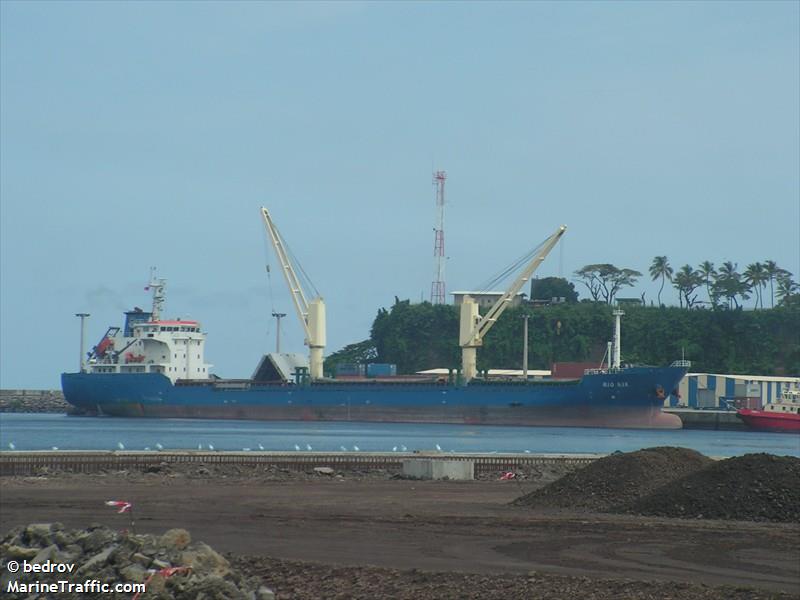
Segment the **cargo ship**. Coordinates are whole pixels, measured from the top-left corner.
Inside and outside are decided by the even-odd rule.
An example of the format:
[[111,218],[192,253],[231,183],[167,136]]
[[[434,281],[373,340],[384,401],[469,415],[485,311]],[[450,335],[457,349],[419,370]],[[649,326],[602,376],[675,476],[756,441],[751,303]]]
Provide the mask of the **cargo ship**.
[[784,390],[776,401],[768,404],[761,409],[751,409],[747,408],[737,410],[737,416],[752,430],[763,431],[800,433],[800,390],[788,388]]
[[460,341],[462,348],[462,368],[444,377],[378,377],[361,380],[344,380],[324,376],[322,355],[325,344],[325,308],[321,296],[308,301],[285,250],[283,240],[265,208],[260,210],[306,334],[309,355],[272,353],[263,355],[250,380],[223,379],[211,374],[211,365],[205,362],[205,334],[196,320],[161,319],[165,296],[165,281],[151,274],[152,307],[149,313],[138,308],[127,312],[123,328],[112,326],[88,354],[81,349],[80,372],[62,374],[62,387],[66,401],[85,414],[135,417],[436,423],[529,426],[564,426],[634,428],[681,428],[680,418],[661,410],[691,365],[688,361],[678,361],[667,367],[623,365],[620,358],[620,311],[616,311],[614,339],[598,368],[587,369],[581,377],[570,379],[540,378],[492,379],[477,372],[475,357],[483,337],[565,231],[563,226],[546,240],[519,276],[484,316],[480,316],[477,303],[468,296],[462,300]]

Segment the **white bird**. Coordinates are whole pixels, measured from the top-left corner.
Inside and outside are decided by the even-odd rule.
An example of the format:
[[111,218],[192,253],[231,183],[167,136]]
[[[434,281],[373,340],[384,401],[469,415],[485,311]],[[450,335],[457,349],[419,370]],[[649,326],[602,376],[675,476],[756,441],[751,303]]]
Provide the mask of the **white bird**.
[[212,451],[214,450],[214,446],[212,444],[208,444],[208,449]]
[[117,445],[120,450],[124,450],[125,448],[124,444],[122,442],[118,442],[118,444]]
[[347,448],[343,446],[340,445],[340,450],[344,452],[347,452]]
[[56,451],[60,449],[56,446],[52,446],[52,450]]
[[524,451],[526,454],[530,454],[531,452],[530,450],[526,450]]
[[246,448],[242,448],[243,451],[248,452],[251,450],[249,447],[244,447]]
[[297,444],[295,444],[294,447],[296,451],[300,451],[301,449],[299,445]]
[[435,445],[437,451],[441,452],[442,450],[441,446],[438,444]]
[[258,444],[259,450],[265,450],[265,447],[260,443]]
[[356,445],[354,445],[353,448],[354,451],[358,451],[360,450],[358,446]]
[[397,446],[394,446],[392,449],[393,452],[397,452],[398,448]]
[[16,447],[13,441],[11,442],[9,442],[8,446],[10,450],[15,450],[16,448]]
[[154,444],[159,451],[163,449],[163,445],[159,443]]
[[196,449],[201,450],[202,450],[202,444],[198,444],[198,448]]
[[144,450],[146,451],[150,451],[150,447],[145,447]]
[[405,452],[407,451],[407,447],[404,445],[402,445],[401,448],[402,451]]
[[310,451],[312,450],[312,446],[310,444],[306,444],[306,448],[309,452]]

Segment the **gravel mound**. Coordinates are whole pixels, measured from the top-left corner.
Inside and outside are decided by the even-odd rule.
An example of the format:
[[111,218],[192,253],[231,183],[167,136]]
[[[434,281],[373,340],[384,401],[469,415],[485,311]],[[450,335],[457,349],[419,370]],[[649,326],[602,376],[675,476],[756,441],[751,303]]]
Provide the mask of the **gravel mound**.
[[716,462],[701,470],[669,483],[656,491],[621,508],[620,512],[629,512],[650,516],[800,523],[800,458],[762,454],[744,455]]
[[[67,530],[59,523],[49,524],[33,524],[11,530],[0,542],[0,582],[4,598],[15,599],[54,597],[76,600],[88,600],[115,597],[134,597],[135,591],[128,590],[121,596],[112,592],[105,593],[93,586],[80,587],[90,580],[105,585],[146,583],[146,592],[137,596],[142,600],[218,600],[274,600],[275,595],[255,578],[242,575],[240,571],[233,569],[227,559],[202,542],[192,542],[188,531],[173,528],[160,536],[122,533],[96,524],[83,530]],[[39,582],[55,584],[61,580],[76,585],[69,591],[58,590],[55,595],[40,595],[40,590],[28,587]],[[21,567],[16,573],[8,566],[14,562],[19,565],[25,562],[45,568],[45,572],[25,572]],[[74,566],[71,572],[48,572],[52,563]]]
[[628,453],[616,453],[600,459],[545,486],[515,500],[512,504],[540,508],[575,508],[603,512],[622,505],[627,505],[674,480],[695,472],[711,464],[712,460],[693,450],[674,447],[655,447]]

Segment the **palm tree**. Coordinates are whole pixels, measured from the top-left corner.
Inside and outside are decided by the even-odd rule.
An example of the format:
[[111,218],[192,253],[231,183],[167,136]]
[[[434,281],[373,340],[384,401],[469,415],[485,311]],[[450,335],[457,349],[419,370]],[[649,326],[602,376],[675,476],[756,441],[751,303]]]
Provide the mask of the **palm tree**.
[[692,297],[692,292],[701,285],[703,281],[700,272],[693,270],[691,266],[687,264],[682,267],[674,276],[674,287],[679,291],[679,299],[681,307],[683,307],[683,300],[685,299],[687,309],[692,307],[696,300],[696,295]]
[[775,294],[774,292],[773,281],[777,279],[780,274],[783,270],[778,267],[775,261],[767,260],[764,264],[764,270],[769,281],[770,287],[771,307],[774,307]]
[[715,276],[716,272],[714,268],[714,264],[712,262],[705,260],[699,267],[698,272],[705,282],[707,293],[710,301],[712,305],[716,306],[716,297],[712,292],[711,280]]
[[765,286],[768,279],[763,263],[756,262],[747,266],[747,267],[744,273],[744,280],[755,290],[756,294],[755,308],[758,308],[760,302],[762,310],[763,308],[763,297],[761,293],[761,288]]
[[661,277],[662,282],[658,294],[658,303],[661,307],[661,302],[660,298],[666,279],[672,281],[673,269],[669,264],[667,256],[655,256],[649,270],[651,276],[653,281],[654,281]]
[[799,285],[791,279],[791,274],[787,271],[781,270],[777,277],[777,296],[779,301],[779,305],[788,305],[793,298],[800,292],[800,285]]
[[714,282],[713,288],[716,293],[727,298],[728,302],[728,307],[732,309],[732,304],[739,309],[739,304],[735,297],[739,295],[745,300],[750,297],[748,293],[750,289],[746,282],[743,281],[741,276],[737,271],[737,264],[727,261],[722,264],[717,273]]

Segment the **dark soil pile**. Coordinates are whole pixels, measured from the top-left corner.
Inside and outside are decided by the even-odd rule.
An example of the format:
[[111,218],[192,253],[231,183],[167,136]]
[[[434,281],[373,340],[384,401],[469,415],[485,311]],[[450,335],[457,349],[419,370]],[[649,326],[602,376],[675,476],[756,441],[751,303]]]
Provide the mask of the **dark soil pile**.
[[367,566],[335,566],[256,556],[231,557],[232,564],[242,572],[262,580],[274,590],[279,600],[374,600],[381,599],[404,600],[563,600],[567,599],[608,600],[789,600],[797,597],[793,594],[736,586],[714,586],[666,581],[639,581],[627,579],[604,579],[565,576],[535,571],[520,575],[502,574],[495,575],[391,569]]
[[[231,566],[227,559],[202,542],[193,542],[188,532],[182,529],[172,529],[161,535],[138,535],[118,532],[99,525],[80,530],[67,530],[60,523],[47,524],[33,524],[11,530],[0,542],[0,582],[5,598],[15,599],[44,598],[39,583],[59,585],[60,580],[72,585],[51,596],[71,600],[85,600],[117,597],[111,591],[104,593],[97,587],[102,584],[144,584],[147,591],[136,596],[142,600],[196,600],[200,598],[226,600],[274,600],[275,595],[257,579],[243,575]],[[53,573],[49,567],[53,563],[72,567],[71,571]],[[16,566],[24,564],[33,565],[41,572],[28,572]],[[124,591],[130,599],[137,591],[129,588]]]
[[600,459],[581,469],[567,475],[542,488],[517,499],[512,504],[541,508],[574,508],[601,512],[630,503],[675,480],[700,470],[712,463],[712,460],[693,450],[673,447],[656,447],[629,453],[616,453]]
[[702,470],[671,482],[653,493],[634,501],[620,511],[652,516],[758,521],[789,522],[800,522],[800,458],[770,455],[761,453],[731,458],[714,463]]

